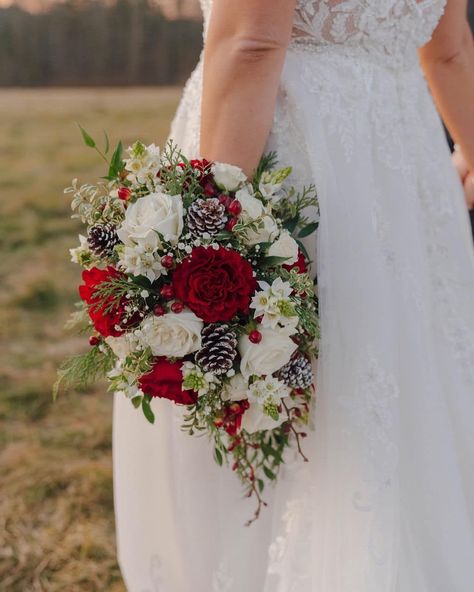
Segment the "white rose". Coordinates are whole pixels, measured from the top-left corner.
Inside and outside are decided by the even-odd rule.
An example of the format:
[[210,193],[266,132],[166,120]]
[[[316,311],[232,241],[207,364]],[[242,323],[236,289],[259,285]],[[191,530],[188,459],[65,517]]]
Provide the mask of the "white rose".
[[255,197],[252,193],[251,186],[247,186],[237,191],[235,198],[240,202],[242,209],[240,216],[244,221],[259,219],[265,214],[265,207],[261,200]]
[[260,326],[259,325],[258,329],[262,336],[261,342],[255,344],[250,341],[247,335],[242,335],[239,341],[239,350],[241,357],[240,369],[243,376],[248,379],[251,375],[269,375],[283,367],[290,359],[297,346],[290,337],[277,330]]
[[245,240],[246,244],[253,245],[264,242],[271,242],[278,236],[279,230],[278,226],[274,218],[269,215],[265,215],[261,220],[257,229],[258,230],[248,229],[246,233]]
[[211,166],[211,171],[218,186],[228,191],[235,191],[241,184],[246,182],[247,178],[242,169],[236,166],[228,164],[216,162]]
[[201,346],[201,331],[203,327],[203,322],[192,312],[187,309],[180,313],[167,313],[161,316],[149,316],[143,321],[139,330],[139,338],[143,345],[150,347],[153,355],[158,356],[176,357],[181,358],[188,354],[199,350]]
[[278,238],[271,246],[268,251],[269,256],[283,257],[286,258],[285,264],[291,265],[298,260],[299,249],[297,243],[287,230],[282,230]]
[[248,381],[239,373],[237,373],[231,378],[229,382],[224,388],[221,394],[221,398],[225,401],[239,401],[247,398]]
[[124,221],[116,233],[125,244],[130,246],[148,239],[150,234],[156,231],[163,235],[164,239],[175,245],[183,229],[183,205],[181,195],[171,196],[164,193],[156,192],[140,198],[127,208]]
[[241,427],[249,433],[253,433],[262,430],[270,430],[275,428],[282,424],[285,421],[286,415],[280,412],[278,420],[275,420],[264,412],[262,406],[257,403],[251,402],[248,409],[243,413]]
[[105,338],[106,342],[120,361],[122,361],[130,354],[137,349],[137,340],[135,336],[126,332],[125,334],[116,337],[110,336]]

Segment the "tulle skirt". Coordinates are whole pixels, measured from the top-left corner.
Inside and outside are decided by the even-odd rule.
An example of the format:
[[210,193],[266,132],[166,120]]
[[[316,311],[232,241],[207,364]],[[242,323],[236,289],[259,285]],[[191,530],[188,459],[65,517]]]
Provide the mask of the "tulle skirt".
[[[316,183],[320,204],[320,225],[317,237],[306,242],[317,272],[321,314],[321,355],[315,370],[317,394],[312,423],[304,443],[309,464],[290,454],[277,484],[266,491],[267,506],[258,522],[247,528],[243,525],[253,510],[253,502],[243,497],[237,480],[229,469],[215,466],[207,440],[180,433],[181,410],[167,401],[155,401],[157,425],[149,426],[126,399],[117,397],[114,414],[114,472],[119,560],[129,592],[473,592],[474,584],[474,252],[461,186],[451,165],[444,133],[418,66],[396,71],[373,62],[367,56],[334,51],[319,52],[296,46],[289,50],[284,69],[268,148],[277,150],[281,163],[293,165],[292,184]],[[170,134],[190,156],[198,155],[199,108],[202,68],[200,63],[187,85]]]

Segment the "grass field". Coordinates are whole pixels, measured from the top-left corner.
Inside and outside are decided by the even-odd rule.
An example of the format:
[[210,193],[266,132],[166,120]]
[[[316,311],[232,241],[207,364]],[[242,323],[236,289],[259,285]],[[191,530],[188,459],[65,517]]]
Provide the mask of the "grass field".
[[125,145],[136,138],[161,143],[167,135],[169,124],[179,96],[179,89],[143,89],[69,90],[0,90],[0,236],[2,253],[0,267],[0,592],[61,591],[68,592],[125,591],[115,559],[111,458],[111,396],[100,387],[93,391],[63,394],[56,403],[52,403],[51,390],[57,365],[63,356],[87,347],[83,340],[64,334],[63,325],[75,299],[80,269],[70,262],[67,249],[77,243],[78,224],[71,220],[68,199],[62,192],[73,176],[88,182],[103,173],[103,163],[95,153],[82,144],[75,122],[79,122],[97,137],[106,129],[112,141],[123,140]]

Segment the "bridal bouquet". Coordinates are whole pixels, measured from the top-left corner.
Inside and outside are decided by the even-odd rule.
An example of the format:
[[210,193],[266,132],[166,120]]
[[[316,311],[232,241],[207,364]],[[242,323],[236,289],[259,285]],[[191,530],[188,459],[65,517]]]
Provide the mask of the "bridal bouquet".
[[108,174],[96,184],[79,186],[76,180],[64,191],[72,196],[73,218],[79,218],[86,227],[78,247],[70,250],[72,260],[84,267],[79,293],[81,300],[67,325],[89,335],[89,351],[64,362],[59,370],[55,395],[61,383],[80,387],[102,375],[109,377],[110,390],[123,394],[152,424],[155,420],[151,399],[164,398],[183,408],[182,429],[190,434],[205,433],[211,438],[217,463],[229,462],[246,489],[247,495],[257,497],[256,518],[264,502],[261,495],[266,479],[275,480],[286,448],[294,441],[304,460],[301,444],[313,394],[312,360],[317,354],[318,323],[317,302],[308,268],[309,260],[300,239],[316,231],[317,224],[306,217],[307,208],[318,206],[313,186],[299,192],[282,184],[292,169],[275,167],[275,154],[264,156],[251,182],[240,169],[232,165],[202,160],[187,160],[171,141],[162,152],[158,147],[137,142],[123,154],[121,143],[108,160],[108,144],[102,153],[93,138],[82,129],[84,141],[107,159]]

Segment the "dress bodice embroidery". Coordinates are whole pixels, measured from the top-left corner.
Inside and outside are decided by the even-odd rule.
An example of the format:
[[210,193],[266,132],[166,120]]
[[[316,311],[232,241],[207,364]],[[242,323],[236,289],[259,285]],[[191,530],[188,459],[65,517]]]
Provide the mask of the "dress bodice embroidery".
[[[405,64],[407,60],[412,60],[416,49],[428,41],[443,12],[446,0],[297,0],[294,19],[293,40],[297,42],[304,40],[313,45],[326,47],[336,45],[362,48],[370,54],[396,64]],[[206,30],[213,0],[201,0]]]

